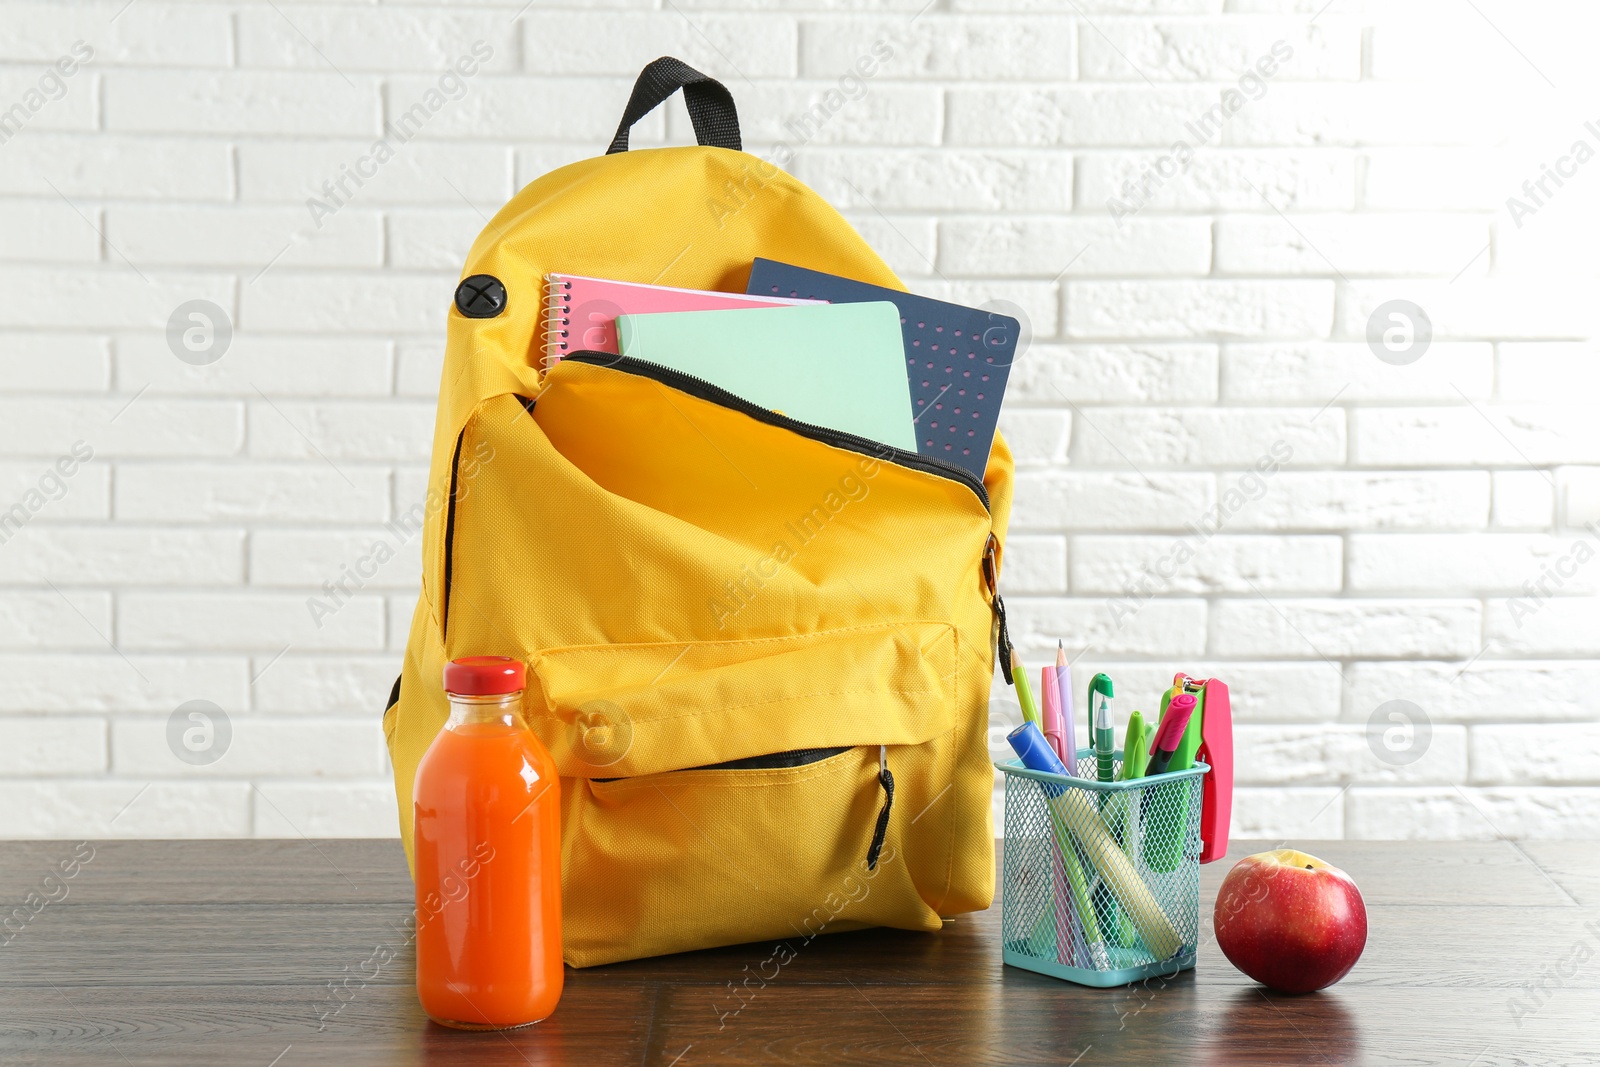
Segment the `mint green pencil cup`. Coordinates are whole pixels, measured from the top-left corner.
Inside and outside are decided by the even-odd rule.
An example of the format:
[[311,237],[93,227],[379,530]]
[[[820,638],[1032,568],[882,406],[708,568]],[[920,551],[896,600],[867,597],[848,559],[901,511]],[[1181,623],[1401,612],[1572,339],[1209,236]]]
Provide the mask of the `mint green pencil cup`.
[[[1129,781],[1097,782],[1094,751],[1085,748],[1076,754],[1077,778],[1026,769],[1015,759],[995,763],[1005,777],[1004,843],[1001,887],[1003,961],[1007,964],[1091,987],[1121,986],[1195,967],[1198,942],[1201,784],[1210,766],[1199,762],[1187,769]],[[1122,753],[1116,752],[1116,769],[1120,774]]]

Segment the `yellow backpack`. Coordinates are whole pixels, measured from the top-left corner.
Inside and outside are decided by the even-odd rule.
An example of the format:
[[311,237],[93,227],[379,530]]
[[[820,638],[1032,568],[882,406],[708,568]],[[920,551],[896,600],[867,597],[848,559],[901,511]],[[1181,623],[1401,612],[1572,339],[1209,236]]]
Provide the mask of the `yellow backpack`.
[[[427,502],[409,517],[424,524],[424,574],[402,672],[384,717],[407,856],[412,852],[412,785],[418,761],[448,716],[440,675],[448,659],[477,653],[515,656],[529,667],[524,716],[561,767],[564,959],[577,967],[691,949],[879,926],[936,931],[944,917],[989,906],[995,877],[987,707],[1003,610],[993,591],[1012,493],[1012,456],[998,436],[983,483],[950,465],[792,420],[664,368],[622,357],[572,354],[542,373],[544,274],[556,272],[739,293],[758,255],[900,289],[905,287],[830,205],[775,166],[741,151],[736,115],[726,88],[671,58],[645,68],[609,154],[563,167],[528,185],[497,214],[471,248],[450,319]],[[682,86],[699,146],[627,151],[628,127]]]

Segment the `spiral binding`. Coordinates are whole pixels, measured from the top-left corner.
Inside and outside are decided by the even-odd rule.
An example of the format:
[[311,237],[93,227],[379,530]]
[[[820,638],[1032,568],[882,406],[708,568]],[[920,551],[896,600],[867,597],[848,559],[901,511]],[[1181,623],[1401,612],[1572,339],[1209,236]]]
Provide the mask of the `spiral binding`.
[[543,361],[543,366],[547,368],[559,361],[569,346],[566,340],[568,333],[566,327],[570,325],[567,293],[572,283],[560,280],[554,275],[547,275],[545,281]]

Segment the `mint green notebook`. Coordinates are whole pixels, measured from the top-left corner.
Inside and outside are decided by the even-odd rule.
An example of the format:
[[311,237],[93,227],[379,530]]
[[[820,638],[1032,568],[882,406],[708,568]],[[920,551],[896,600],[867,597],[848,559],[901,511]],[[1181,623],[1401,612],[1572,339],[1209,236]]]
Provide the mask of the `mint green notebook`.
[[621,315],[616,320],[621,353],[702,378],[751,402],[799,420],[914,451],[917,447],[899,313],[893,303],[882,302]]

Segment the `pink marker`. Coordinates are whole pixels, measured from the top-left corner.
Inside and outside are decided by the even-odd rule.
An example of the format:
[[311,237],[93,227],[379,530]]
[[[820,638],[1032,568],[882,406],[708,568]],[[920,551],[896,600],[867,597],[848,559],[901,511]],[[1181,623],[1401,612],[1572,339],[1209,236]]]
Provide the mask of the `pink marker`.
[[1042,668],[1041,683],[1043,734],[1060,759],[1071,769],[1076,761],[1068,755],[1063,746],[1064,736],[1064,719],[1057,676],[1058,667],[1046,666]]
[[1161,721],[1146,771],[1147,776],[1165,772],[1172,757],[1180,744],[1197,704],[1196,698],[1191,693],[1180,693],[1171,698],[1165,718]]
[[1060,842],[1052,842],[1052,880],[1054,932],[1058,963],[1070,966],[1083,966],[1085,961],[1080,958],[1076,933],[1077,918],[1065,872]]

